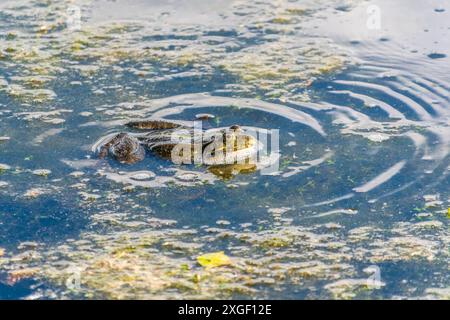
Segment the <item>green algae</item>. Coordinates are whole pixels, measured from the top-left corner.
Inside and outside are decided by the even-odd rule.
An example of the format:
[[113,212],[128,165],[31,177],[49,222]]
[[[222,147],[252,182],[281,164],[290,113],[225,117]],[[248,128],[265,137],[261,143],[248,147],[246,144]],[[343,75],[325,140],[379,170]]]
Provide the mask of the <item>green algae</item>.
[[[278,227],[271,230],[249,232],[226,229],[217,233],[198,234],[194,229],[172,229],[158,230],[141,226],[133,232],[125,225],[121,227],[123,231],[106,234],[84,234],[79,240],[55,247],[42,246],[31,255],[19,254],[15,256],[8,252],[3,259],[3,265],[7,265],[10,270],[37,268],[33,276],[60,284],[62,296],[71,292],[89,297],[93,294],[114,299],[175,297],[192,298],[231,297],[238,294],[249,295],[258,294],[258,288],[262,285],[277,287],[279,282],[304,283],[310,281],[324,281],[323,288],[330,292],[331,298],[350,299],[378,292],[365,278],[358,278],[357,263],[369,261],[373,263],[385,262],[432,261],[440,255],[445,246],[438,242],[444,239],[443,234],[429,238],[435,233],[433,229],[423,228],[417,223],[398,223],[388,235],[380,238],[378,229],[370,226],[347,230],[330,226],[328,233],[317,233],[323,226],[310,227],[288,226]],[[222,253],[215,264],[215,254],[201,255],[205,243],[212,244],[222,239],[225,231],[233,255],[232,264]],[[74,270],[78,270],[81,283],[81,288],[66,290],[64,284]],[[182,250],[177,246],[163,244],[178,242],[188,246],[188,251]],[[276,239],[283,239],[287,233],[291,241],[283,241],[281,247]],[[62,258],[64,265],[52,264]],[[199,257],[205,257],[201,264],[196,263]],[[209,268],[211,260],[215,268]],[[446,229],[439,229],[446,234]],[[405,236],[399,237],[399,232]],[[248,247],[241,244],[248,243]]]

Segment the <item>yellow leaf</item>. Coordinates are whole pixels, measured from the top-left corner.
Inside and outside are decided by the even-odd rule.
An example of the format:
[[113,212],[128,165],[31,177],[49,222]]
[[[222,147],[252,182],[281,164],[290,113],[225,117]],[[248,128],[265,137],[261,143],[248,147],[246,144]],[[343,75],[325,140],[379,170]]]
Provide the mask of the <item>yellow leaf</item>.
[[448,208],[447,217],[450,218],[450,208]]
[[202,255],[198,257],[197,258],[198,263],[202,266],[206,268],[218,267],[220,266],[227,265],[231,264],[231,261],[229,257],[225,255],[223,251],[220,252],[210,253]]

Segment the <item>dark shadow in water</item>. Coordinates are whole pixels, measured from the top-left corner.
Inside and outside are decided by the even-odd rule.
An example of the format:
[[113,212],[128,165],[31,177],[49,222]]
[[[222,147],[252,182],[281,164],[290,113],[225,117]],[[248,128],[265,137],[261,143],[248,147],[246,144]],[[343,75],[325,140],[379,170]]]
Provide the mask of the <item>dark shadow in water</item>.
[[68,238],[75,237],[86,224],[88,219],[78,210],[72,206],[65,206],[55,199],[49,198],[38,200],[31,200],[27,202],[21,201],[14,201],[11,199],[2,199],[0,206],[0,220],[2,223],[0,226],[0,241],[3,247],[15,248],[20,242],[29,241],[34,241],[44,243],[54,243]]
[[27,296],[33,293],[34,289],[31,288],[36,284],[36,280],[24,280],[12,286],[2,283],[4,276],[0,275],[1,280],[0,283],[0,300],[13,300],[22,299]]

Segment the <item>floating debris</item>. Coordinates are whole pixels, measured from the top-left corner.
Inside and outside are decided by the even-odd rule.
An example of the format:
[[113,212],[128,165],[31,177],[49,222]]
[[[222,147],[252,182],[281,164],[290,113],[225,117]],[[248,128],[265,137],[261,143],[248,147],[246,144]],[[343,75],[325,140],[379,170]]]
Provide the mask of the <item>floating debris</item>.
[[80,196],[86,201],[94,201],[98,200],[101,196],[100,195],[84,192],[79,192]]
[[203,114],[198,114],[194,117],[196,117],[196,119],[201,120],[210,120],[215,118],[215,116],[211,114],[201,113]]
[[54,91],[47,89],[27,89],[21,85],[15,84],[11,84],[8,88],[7,92],[12,97],[23,102],[30,103],[42,103],[50,101],[55,99],[56,95]]
[[369,134],[366,136],[370,141],[377,142],[379,143],[390,139],[390,136],[386,134],[378,133],[374,133],[376,134]]
[[231,223],[230,221],[226,220],[218,220],[217,219],[216,224],[221,225],[230,225]]
[[9,272],[8,274],[7,281],[8,285],[12,286],[13,285],[25,279],[31,278],[38,273],[38,269],[36,268],[28,268],[26,269],[14,270]]
[[368,279],[343,279],[326,285],[325,289],[329,290],[335,298],[342,299],[351,299],[355,298],[360,290],[371,290],[374,288],[378,288],[386,285],[384,282],[378,281],[374,283]]
[[28,190],[24,193],[24,197],[29,198],[36,198],[40,196],[49,192],[48,190],[41,188],[33,188]]
[[46,177],[51,174],[51,170],[45,169],[35,169],[37,170],[33,170],[32,173],[34,175],[45,177]]
[[292,210],[292,208],[284,207],[280,207],[282,208],[269,208],[268,211],[269,213],[275,215],[273,216],[278,216],[282,215],[290,210]]
[[450,288],[446,287],[448,288],[427,288],[425,291],[425,292],[427,296],[425,298],[436,300],[438,299],[443,300],[450,300]]
[[46,123],[55,124],[59,124],[65,122],[65,120],[57,117],[60,116],[65,113],[71,113],[72,111],[73,110],[64,109],[60,109],[60,110],[36,112],[26,112],[16,113],[15,115],[20,118],[27,121],[39,120],[44,122]]
[[21,250],[25,250],[36,249],[39,245],[39,243],[30,241],[24,241],[26,242],[22,242],[18,245],[17,249]]
[[3,171],[9,170],[12,168],[8,165],[0,163],[0,173]]
[[62,132],[64,130],[61,128],[52,128],[37,136],[32,141],[35,145],[43,143],[47,138],[54,136]]
[[85,173],[81,171],[75,171],[69,174],[69,175],[73,177],[78,178],[84,175]]
[[206,268],[211,268],[223,266],[232,264],[231,263],[231,261],[229,257],[225,255],[223,251],[220,252],[210,253],[202,255],[198,257],[197,258],[198,263],[202,266]]
[[136,172],[131,175],[130,174],[130,179],[134,180],[139,181],[149,180],[155,178],[156,174],[150,171],[139,171],[141,172]]

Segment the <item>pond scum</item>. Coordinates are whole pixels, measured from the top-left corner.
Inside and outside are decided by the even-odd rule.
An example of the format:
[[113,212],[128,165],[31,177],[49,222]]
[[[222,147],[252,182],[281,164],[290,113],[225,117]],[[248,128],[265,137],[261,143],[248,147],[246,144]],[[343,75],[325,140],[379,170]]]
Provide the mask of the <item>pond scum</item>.
[[[57,198],[61,205],[80,207],[89,223],[79,233],[54,243],[43,242],[21,242],[16,247],[0,248],[0,268],[4,282],[12,286],[26,279],[34,279],[33,292],[27,299],[52,298],[171,299],[234,298],[271,298],[281,291],[285,297],[324,298],[431,298],[450,299],[447,274],[450,235],[448,228],[447,209],[450,199],[439,201],[432,195],[422,201],[426,207],[408,221],[396,221],[380,207],[379,217],[386,217],[385,222],[370,218],[362,222],[344,218],[338,223],[327,217],[302,223],[294,222],[295,211],[289,207],[268,208],[272,198],[248,197],[229,190],[239,189],[239,182],[224,182],[223,188],[248,207],[265,212],[267,218],[248,223],[217,221],[216,225],[188,226],[173,220],[154,217],[155,210],[142,203],[144,197],[167,199],[180,188],[204,189],[216,183],[215,179],[195,172],[197,183],[188,183],[176,178],[155,187],[125,186],[104,181],[103,175],[121,182],[120,173],[113,176],[100,170],[95,173],[86,172],[90,159],[75,161],[64,159],[74,170],[62,177],[47,169],[33,169],[17,164],[0,164],[0,194],[31,205],[50,195]],[[67,29],[65,13],[68,5],[75,3],[88,13],[93,1],[39,1],[12,1],[1,7],[0,72],[0,93],[15,109],[1,105],[0,118],[4,115],[36,127],[53,128],[31,139],[29,144],[40,145],[47,138],[61,133],[65,128],[53,127],[62,124],[75,113],[91,122],[108,123],[120,120],[128,113],[127,103],[165,97],[163,92],[139,92],[139,85],[188,78],[200,78],[206,82],[217,77],[229,81],[219,91],[225,95],[272,101],[308,102],[311,98],[309,88],[314,81],[355,64],[345,51],[326,38],[301,36],[301,25],[314,18],[330,1],[257,2],[234,1],[230,13],[238,26],[213,31],[198,25],[161,25],[157,22],[83,22],[82,30],[74,32]],[[373,264],[395,266],[401,264],[429,271],[427,288],[416,292],[417,283],[400,278],[391,280],[389,295],[383,290],[390,285],[383,278],[375,285],[367,280],[371,274],[365,267]],[[97,108],[71,109],[56,93],[64,87],[86,86],[92,90],[91,105]],[[111,86],[126,74],[132,83],[109,96],[107,74],[114,76]],[[20,136],[12,129],[0,132],[0,146]],[[341,5],[350,8],[360,1],[346,1]],[[104,105],[113,100],[114,109]],[[168,217],[175,215],[167,209]]]

